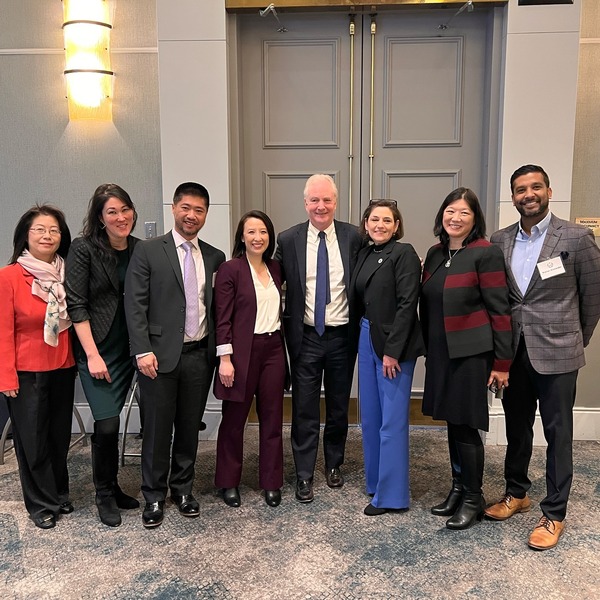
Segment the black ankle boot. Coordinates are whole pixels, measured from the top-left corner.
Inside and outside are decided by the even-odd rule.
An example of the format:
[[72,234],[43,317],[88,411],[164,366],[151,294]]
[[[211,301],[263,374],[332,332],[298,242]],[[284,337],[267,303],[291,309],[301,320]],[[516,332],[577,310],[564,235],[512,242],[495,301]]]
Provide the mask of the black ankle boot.
[[120,512],[114,495],[102,496],[97,493],[96,496],[95,502],[97,506],[100,519],[103,524],[112,527],[116,527],[120,526],[122,522]]
[[466,529],[472,526],[477,522],[482,520],[485,507],[485,501],[481,493],[463,492],[462,500],[456,511],[451,518],[447,520],[446,527],[453,530],[461,530]]
[[446,499],[441,503],[436,505],[431,508],[431,513],[437,516],[450,516],[455,513],[461,501],[463,488],[462,484],[458,479],[453,479],[452,487]]
[[118,508],[128,510],[139,508],[140,504],[138,500],[133,497],[128,495],[123,492],[117,482],[113,483],[114,495]]
[[446,527],[453,530],[461,530],[469,528],[482,519],[485,506],[485,501],[481,490],[483,473],[484,455],[483,445],[476,445],[457,443],[456,445],[460,456],[463,490],[461,502],[453,515],[446,523]]

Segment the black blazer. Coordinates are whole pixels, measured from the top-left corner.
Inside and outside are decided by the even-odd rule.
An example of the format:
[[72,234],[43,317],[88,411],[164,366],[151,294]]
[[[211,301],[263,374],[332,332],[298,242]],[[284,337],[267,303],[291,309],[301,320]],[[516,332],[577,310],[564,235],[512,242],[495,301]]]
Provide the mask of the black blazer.
[[[286,283],[285,305],[283,317],[286,342],[291,361],[299,355],[303,336],[306,292],[306,256],[308,221],[290,228],[279,234],[277,241],[277,249],[274,258],[281,264],[283,277]],[[344,269],[344,280],[350,304],[350,296],[349,292],[352,272],[356,264],[357,256],[363,242],[356,226],[335,220],[334,223]]]
[[[417,312],[420,285],[421,267],[419,258],[411,245],[397,242],[388,244],[382,251],[376,264],[365,265],[366,258],[373,252],[371,247],[366,247],[361,250],[352,278],[351,291],[354,300],[352,313],[354,344],[358,342],[358,322],[362,316],[369,320],[372,343],[378,357],[383,359],[384,354],[396,358],[400,362],[414,359],[426,353]],[[371,269],[367,276],[367,283],[362,298],[356,291],[356,279],[363,269]]]
[[[65,285],[67,297],[67,306],[70,318],[75,323],[89,321],[93,337],[96,344],[101,343],[106,337],[111,327],[117,310],[119,299],[119,282],[116,262],[103,258],[97,249],[87,238],[79,237],[72,241],[66,261]],[[128,240],[129,258],[131,258],[135,245],[139,242],[138,238],[129,235]]]
[[[172,371],[178,365],[183,345],[184,337],[186,305],[183,278],[174,240],[171,232],[162,236],[141,242],[137,245],[130,261],[125,284],[125,308],[131,348],[131,356],[150,352],[154,353],[158,361],[158,371],[163,373]],[[213,301],[213,278],[220,264],[225,261],[224,252],[198,239],[205,270],[205,302],[209,334],[208,347],[210,364],[214,364],[216,352]]]

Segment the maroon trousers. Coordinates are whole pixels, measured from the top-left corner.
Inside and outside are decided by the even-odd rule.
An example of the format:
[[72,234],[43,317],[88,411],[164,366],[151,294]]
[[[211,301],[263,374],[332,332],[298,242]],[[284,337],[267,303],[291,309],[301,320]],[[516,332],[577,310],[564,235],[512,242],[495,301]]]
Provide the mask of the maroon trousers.
[[245,385],[246,392],[243,402],[222,401],[222,419],[218,433],[215,484],[219,488],[231,488],[238,487],[241,479],[243,456],[243,440],[245,425],[255,395],[259,423],[259,485],[264,490],[277,490],[283,486],[283,445],[282,441],[283,395],[285,380],[285,359],[283,343],[279,331],[272,334],[255,334],[253,340],[248,375]]

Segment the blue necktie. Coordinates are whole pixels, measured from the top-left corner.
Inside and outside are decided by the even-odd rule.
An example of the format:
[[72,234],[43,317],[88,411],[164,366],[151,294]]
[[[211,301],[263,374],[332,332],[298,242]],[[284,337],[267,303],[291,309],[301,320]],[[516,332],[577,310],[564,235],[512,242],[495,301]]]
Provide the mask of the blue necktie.
[[329,266],[325,232],[320,230],[319,235],[320,240],[317,255],[316,284],[314,318],[316,331],[321,337],[325,331],[325,319],[326,305],[331,302],[329,275]]

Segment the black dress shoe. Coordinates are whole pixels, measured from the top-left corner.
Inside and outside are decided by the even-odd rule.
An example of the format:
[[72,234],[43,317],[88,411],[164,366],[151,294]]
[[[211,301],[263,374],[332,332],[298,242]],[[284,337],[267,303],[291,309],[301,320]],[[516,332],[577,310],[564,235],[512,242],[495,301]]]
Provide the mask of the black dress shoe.
[[171,499],[177,506],[181,514],[187,517],[199,517],[199,504],[192,494],[185,494],[180,496],[175,495],[171,495]]
[[339,468],[331,468],[326,471],[326,477],[327,485],[331,488],[338,488],[344,486],[344,479],[341,473]]
[[281,492],[278,488],[277,490],[265,490],[265,500],[268,505],[272,507],[276,507],[280,504],[281,500]]
[[384,514],[389,511],[385,508],[381,508],[373,506],[371,503],[367,505],[364,510],[364,514],[368,516],[378,516]]
[[59,508],[59,512],[62,514],[69,514],[73,512],[74,508],[71,502],[70,501],[66,501],[62,503],[61,503]]
[[39,528],[43,529],[47,529],[54,528],[56,524],[56,518],[53,514],[49,513],[45,513],[37,517],[32,518],[35,525]]
[[146,502],[142,517],[143,524],[145,528],[151,528],[159,526],[163,522],[164,516],[164,501],[159,501],[155,502]]
[[223,499],[226,504],[231,507],[239,507],[241,504],[241,500],[238,488],[237,487],[233,488],[227,488],[223,490]]
[[297,480],[295,496],[298,501],[302,503],[308,503],[313,501],[314,497],[313,488],[313,484],[312,480],[303,480],[299,479]]

